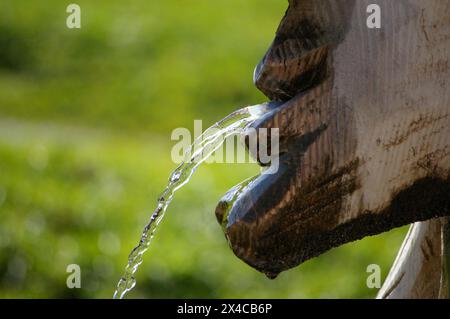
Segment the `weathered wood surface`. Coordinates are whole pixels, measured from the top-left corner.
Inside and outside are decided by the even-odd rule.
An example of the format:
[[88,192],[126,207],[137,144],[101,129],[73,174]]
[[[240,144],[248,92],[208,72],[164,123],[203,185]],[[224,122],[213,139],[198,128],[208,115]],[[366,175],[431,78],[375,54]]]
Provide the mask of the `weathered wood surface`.
[[[271,277],[339,245],[410,223],[450,214],[450,0],[382,0],[376,1],[292,0],[272,45],[255,72],[255,84],[271,99],[285,103],[255,123],[254,127],[279,128],[281,136],[280,170],[277,174],[260,176],[253,181],[234,203],[229,203],[235,189],[225,196],[216,210],[218,216],[228,213],[229,218],[225,233],[232,249],[239,258]],[[382,29],[368,29],[366,25],[366,7],[372,3],[380,4],[382,13]]]
[[447,271],[446,260],[448,246],[450,243],[445,237],[446,229],[449,224],[449,217],[435,219],[423,222],[419,222],[412,225],[404,241],[392,268],[383,286],[379,292],[377,298],[384,299],[409,299],[426,298],[430,299],[443,298],[449,298]]

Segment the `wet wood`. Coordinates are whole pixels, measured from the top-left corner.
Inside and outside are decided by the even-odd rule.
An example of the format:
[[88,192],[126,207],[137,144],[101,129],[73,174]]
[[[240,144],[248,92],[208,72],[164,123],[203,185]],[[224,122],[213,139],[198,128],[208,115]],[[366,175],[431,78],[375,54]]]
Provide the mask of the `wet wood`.
[[[450,215],[450,2],[446,0],[429,0],[333,1],[329,0],[301,1],[291,0],[289,8],[277,32],[275,40],[255,72],[255,84],[271,99],[285,103],[253,124],[254,128],[279,128],[281,137],[280,169],[277,174],[258,176],[232,204],[232,191],[219,203],[218,213],[227,213],[229,217],[225,232],[231,247],[238,257],[271,277],[339,245],[410,223]],[[382,29],[369,29],[366,24],[368,4],[379,3],[382,13]]]

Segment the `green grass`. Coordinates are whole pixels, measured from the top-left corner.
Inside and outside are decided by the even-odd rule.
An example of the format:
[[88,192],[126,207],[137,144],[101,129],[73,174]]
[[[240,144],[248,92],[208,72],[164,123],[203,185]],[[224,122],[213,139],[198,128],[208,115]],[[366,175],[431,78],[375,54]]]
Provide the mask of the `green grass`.
[[[36,2],[7,0],[0,11],[0,297],[110,297],[126,263],[128,253],[135,245],[174,164],[170,158],[170,132],[177,127],[192,128],[194,119],[203,119],[205,127],[239,107],[266,100],[252,85],[253,68],[269,45],[287,4],[284,0],[256,0],[136,1],[125,4],[121,1],[78,1],[82,9],[82,30],[65,29],[65,3],[57,0]],[[372,297],[377,293],[365,286],[367,264],[378,263],[385,277],[405,233],[404,228],[335,249],[288,272],[271,281],[238,260],[229,249],[214,215],[215,204],[228,189],[258,171],[254,165],[209,164],[201,167],[191,182],[177,194],[138,273],[138,285],[129,297],[246,297],[255,298]],[[70,290],[66,286],[66,266],[72,263],[80,264],[82,271],[82,288]]]

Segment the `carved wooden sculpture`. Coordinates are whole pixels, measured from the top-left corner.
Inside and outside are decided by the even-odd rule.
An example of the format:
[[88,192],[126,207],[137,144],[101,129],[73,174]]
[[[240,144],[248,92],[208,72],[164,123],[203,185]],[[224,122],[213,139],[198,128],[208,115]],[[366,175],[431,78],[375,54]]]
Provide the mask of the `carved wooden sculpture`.
[[[280,106],[253,124],[254,128],[280,128],[280,169],[276,175],[261,175],[250,183],[234,202],[230,202],[238,188],[232,189],[217,206],[216,215],[221,223],[225,220],[225,233],[229,243],[236,255],[250,265],[272,277],[334,247],[407,224],[450,214],[450,0],[381,0],[377,1],[353,0],[290,0],[288,10],[279,27],[272,45],[256,69],[254,78],[256,86],[272,100],[282,102]],[[404,260],[397,260],[397,264],[424,263],[423,267],[403,274],[411,282],[438,265],[424,265],[433,258],[442,263],[446,256],[441,221],[430,222],[414,227],[407,241],[414,237],[412,251]],[[428,290],[402,284],[395,270],[380,297],[396,296],[393,290],[405,287],[398,297],[437,297],[445,288],[439,271],[439,287]],[[369,29],[366,24],[368,5],[377,3],[382,9],[382,29]]]

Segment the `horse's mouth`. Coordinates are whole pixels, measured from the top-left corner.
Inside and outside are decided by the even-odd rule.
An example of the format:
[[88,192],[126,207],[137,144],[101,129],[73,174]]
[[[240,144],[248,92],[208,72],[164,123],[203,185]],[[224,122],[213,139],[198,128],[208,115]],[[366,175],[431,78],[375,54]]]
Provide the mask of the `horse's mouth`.
[[[246,145],[250,153],[263,168],[261,173],[244,181],[227,192],[220,201],[215,212],[217,219],[223,230],[230,246],[237,256],[256,269],[273,278],[280,272],[298,264],[299,259],[303,260],[309,256],[293,256],[292,251],[303,251],[293,246],[300,238],[290,231],[285,229],[286,223],[297,223],[298,216],[291,213],[299,207],[298,199],[307,199],[313,195],[309,194],[312,188],[305,185],[306,192],[302,198],[298,188],[302,176],[300,172],[303,162],[302,157],[310,146],[314,144],[327,129],[326,123],[319,123],[316,127],[298,134],[288,135],[282,132],[275,152],[273,145],[263,145],[271,150],[272,162],[266,167],[259,158],[259,139],[256,149]],[[301,94],[284,103],[277,103],[276,107],[272,105],[273,109],[251,125],[249,129],[274,128],[273,120],[285,111],[296,107],[304,98]],[[325,200],[318,195],[319,202]],[[320,178],[325,177],[324,172],[320,174]]]
[[[280,132],[278,159],[276,169],[272,166],[266,167],[262,173],[239,184],[226,193],[217,206],[215,213],[233,252],[247,264],[273,278],[281,272],[294,267],[335,247],[408,224],[450,214],[450,178],[426,177],[417,180],[412,184],[399,185],[398,189],[392,191],[390,199],[378,203],[375,209],[365,206],[363,198],[366,185],[361,177],[365,172],[368,159],[359,157],[348,148],[346,160],[339,160],[335,154],[341,140],[335,138],[339,128],[335,126],[337,114],[336,107],[330,104],[324,104],[315,98],[318,94],[314,90],[320,90],[323,96],[329,94],[325,84],[305,94],[300,94],[277,107],[252,124],[253,128],[279,128]],[[340,137],[350,142],[352,125],[348,121],[344,131],[339,131]],[[347,108],[338,108],[342,114]],[[284,120],[292,125],[286,126]]]

